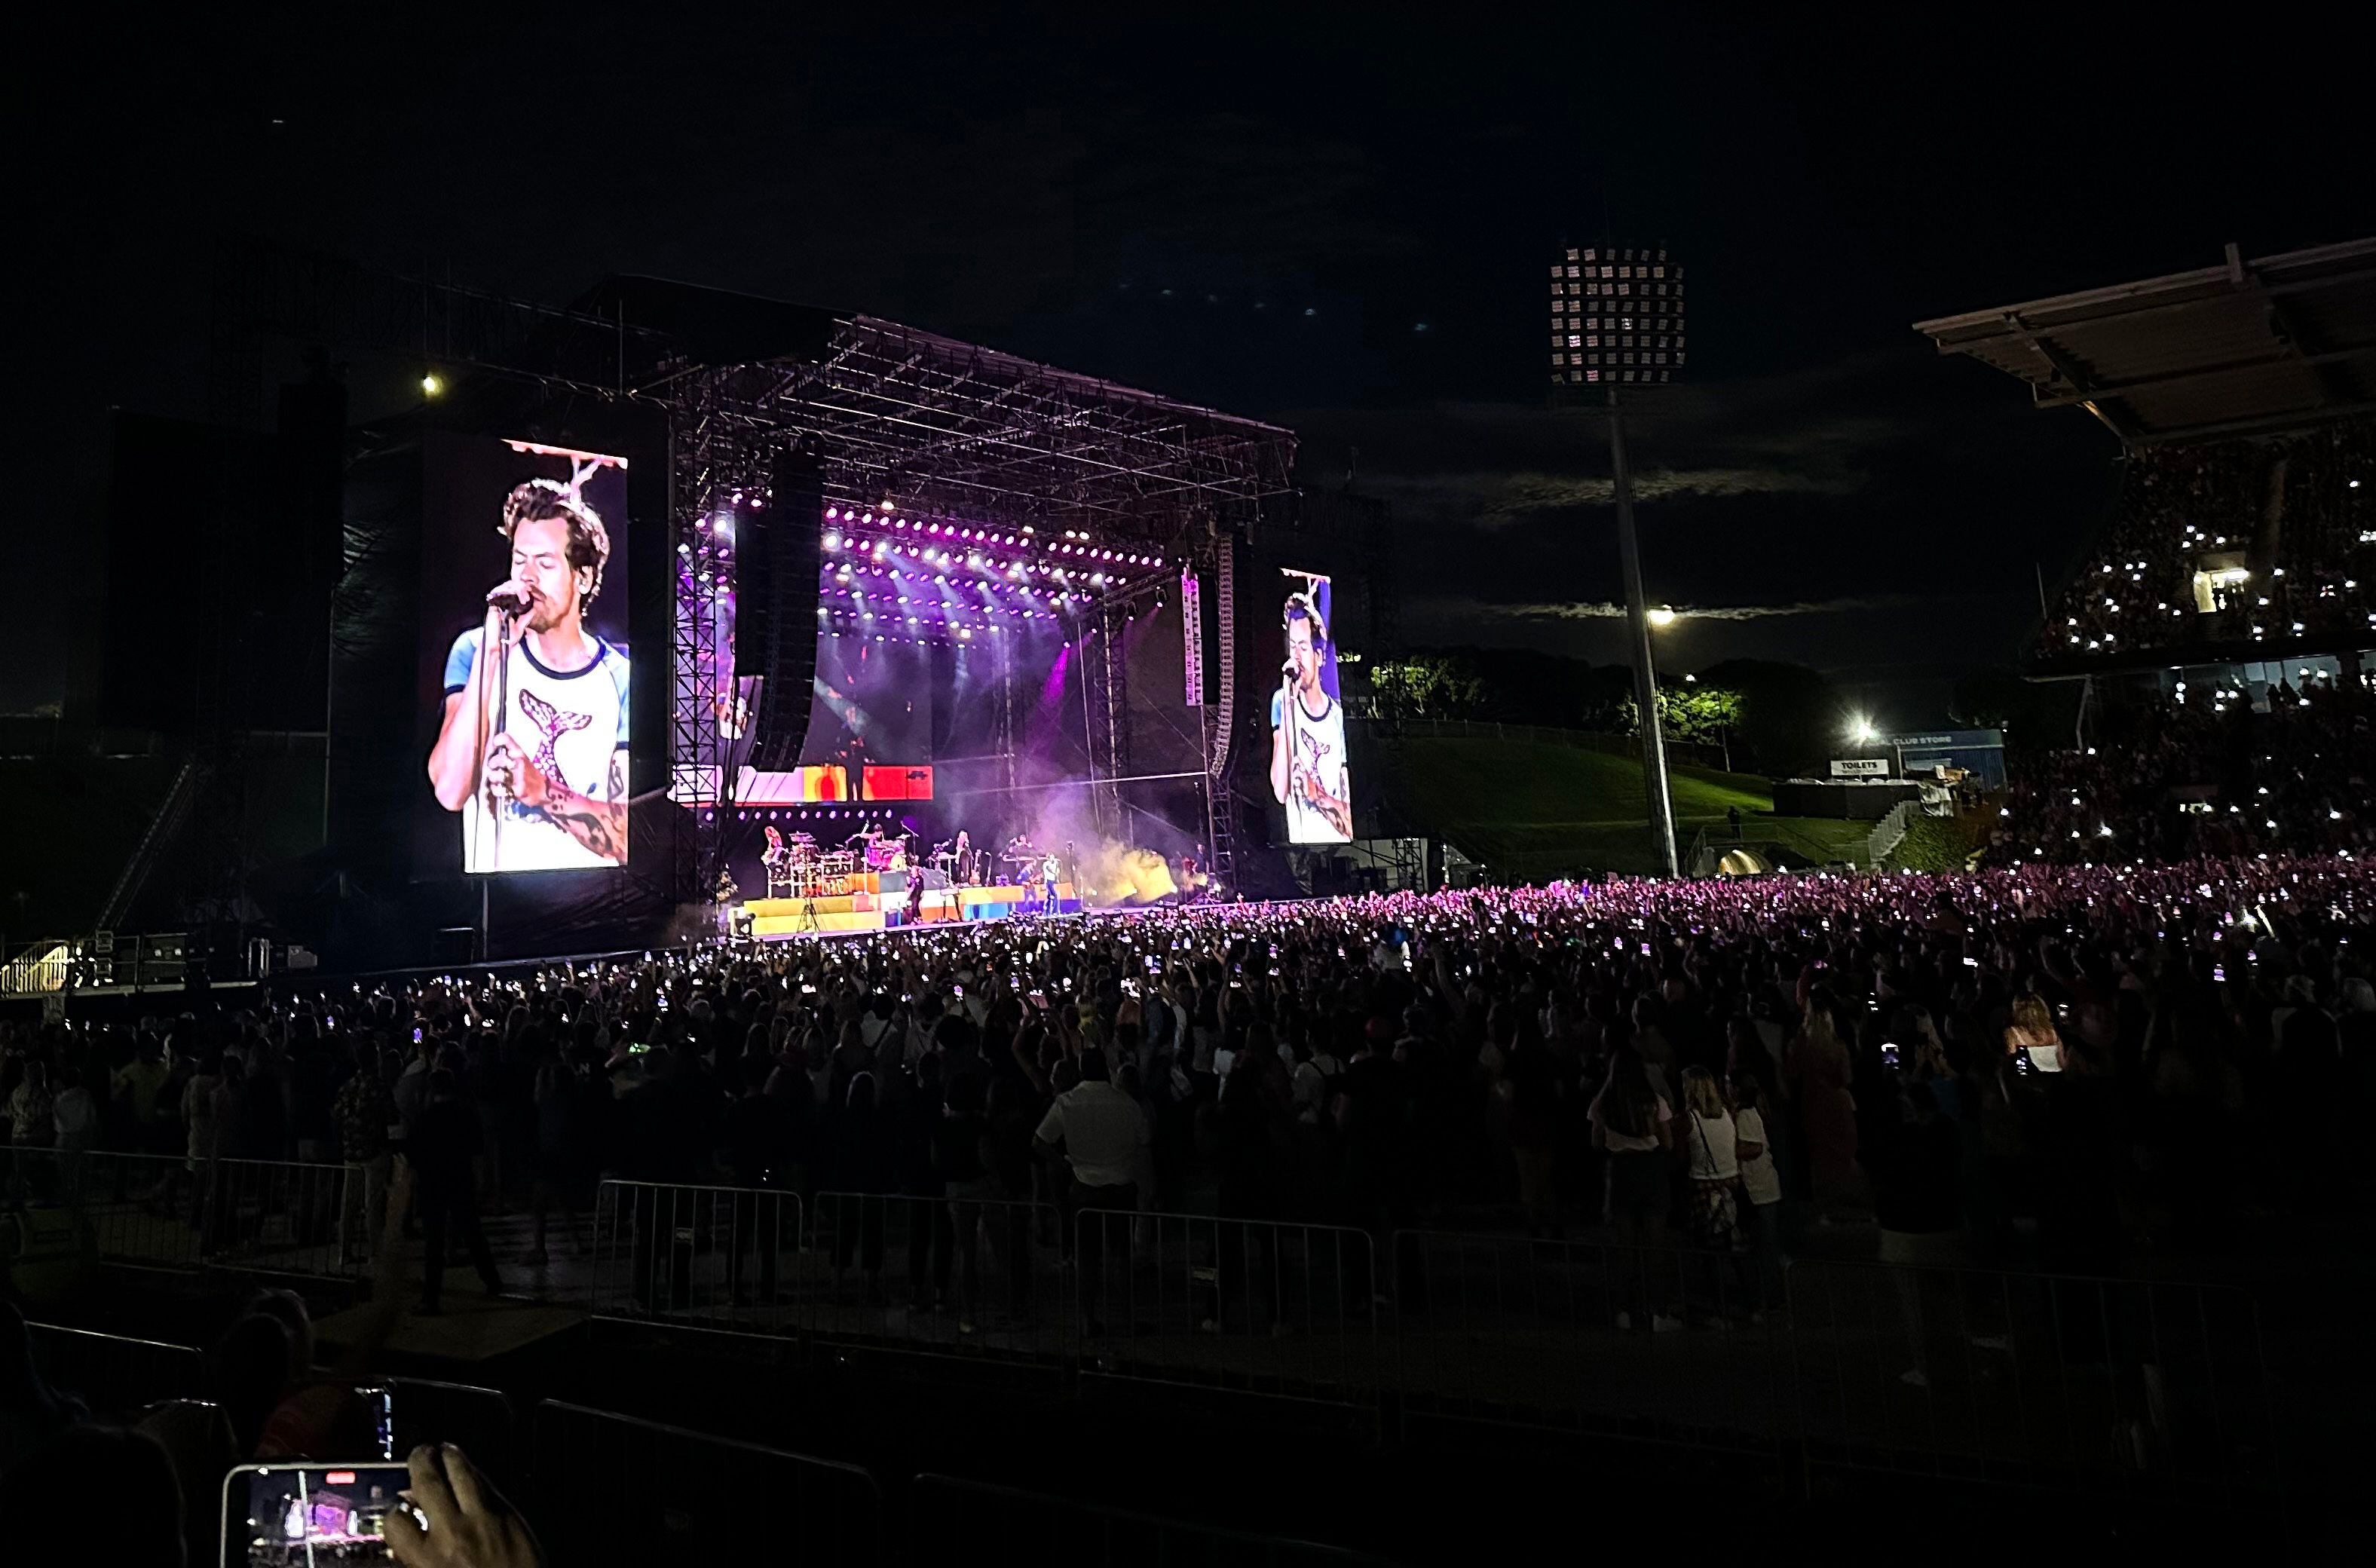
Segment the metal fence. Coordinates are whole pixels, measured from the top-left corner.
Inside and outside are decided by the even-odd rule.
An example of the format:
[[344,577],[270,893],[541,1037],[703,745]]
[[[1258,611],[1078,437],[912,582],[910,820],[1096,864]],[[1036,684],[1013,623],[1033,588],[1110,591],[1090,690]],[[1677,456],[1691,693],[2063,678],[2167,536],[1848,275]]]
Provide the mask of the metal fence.
[[2250,1297],[2232,1288],[1879,1265],[1793,1264],[1786,1279],[1748,1254],[1402,1229],[1377,1242],[1363,1229],[1251,1218],[1083,1209],[1060,1223],[1050,1205],[825,1192],[805,1217],[791,1194],[609,1182],[600,1200],[594,1309],[604,1316],[826,1344],[997,1360],[1112,1383],[1156,1384],[1351,1408],[1402,1433],[1450,1422],[1671,1445],[1750,1457],[1801,1482],[1821,1472],[1882,1472],[2078,1490],[2114,1500],[2141,1496],[2238,1511],[2263,1508],[2282,1481],[2260,1329]]
[[1392,1239],[1400,1286],[1396,1322],[1396,1379],[1403,1423],[1438,1420],[1570,1431],[1773,1455],[1783,1430],[1786,1359],[1781,1327],[1766,1308],[1779,1303],[1780,1281],[1760,1279],[1752,1255],[1403,1229]]
[[803,1563],[871,1564],[884,1560],[881,1494],[871,1474],[860,1467],[558,1401],[544,1401],[535,1412],[536,1520],[551,1562],[577,1564],[726,1563],[799,1561]]
[[594,1229],[591,1309],[598,1316],[666,1320],[678,1324],[789,1337],[799,1333],[802,1207],[798,1194],[778,1190],[606,1181],[598,1194]]
[[1072,1217],[1076,1292],[1073,1313],[1080,1376],[1181,1384],[1376,1409],[1384,1388],[1378,1283],[1370,1234],[1351,1228],[1243,1218],[1085,1209]]
[[1056,1368],[1065,1356],[1065,1306],[1058,1211],[1052,1205],[978,1197],[948,1198],[824,1192],[816,1194],[810,1214],[809,1266],[800,1280],[806,1331],[823,1339],[918,1353],[974,1357]]
[[203,1159],[117,1151],[18,1148],[6,1151],[1,1206],[42,1216],[67,1233],[73,1246],[108,1263],[187,1271],[211,1267],[325,1277],[349,1277],[361,1274],[369,1252],[359,1201],[350,1214],[350,1182],[362,1189],[361,1168],[318,1163],[229,1158]]
[[2280,1495],[2283,1467],[2256,1306],[2240,1289],[2156,1281],[2017,1274],[1974,1269],[1800,1262],[1788,1275],[1796,1426],[1810,1467],[1887,1472],[2052,1488],[2226,1511],[2261,1510]]
[[206,1382],[205,1356],[191,1347],[30,1321],[27,1325],[37,1370],[50,1387],[77,1396],[100,1420],[126,1420],[147,1406],[162,1400],[202,1397]]
[[1011,1488],[934,1474],[915,1476],[909,1491],[908,1555],[909,1562],[1048,1562],[1091,1568],[1232,1568],[1236,1565],[1289,1568],[1299,1564],[1384,1564],[1386,1559],[1313,1542],[1178,1520]]

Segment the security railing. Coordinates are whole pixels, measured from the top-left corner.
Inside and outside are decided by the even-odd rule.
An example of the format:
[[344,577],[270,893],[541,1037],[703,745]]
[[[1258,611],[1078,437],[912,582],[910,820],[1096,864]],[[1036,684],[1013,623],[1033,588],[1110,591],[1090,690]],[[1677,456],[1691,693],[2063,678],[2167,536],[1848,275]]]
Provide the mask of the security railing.
[[204,1353],[191,1347],[30,1321],[26,1324],[36,1370],[50,1387],[72,1391],[99,1420],[127,1420],[147,1406],[162,1400],[200,1397],[207,1384]]
[[1406,1229],[1384,1233],[1273,1219],[1081,1209],[1059,1226],[1049,1205],[844,1193],[819,1194],[805,1223],[790,1194],[606,1182],[595,1308],[603,1316],[777,1337],[801,1347],[858,1348],[1043,1366],[1084,1383],[1167,1384],[1368,1411],[1386,1431],[1465,1424],[1742,1455],[1789,1477],[1851,1469],[2077,1490],[2237,1513],[2263,1509],[2278,1485],[2278,1443],[2251,1300],[2236,1289],[1878,1265],[1792,1265],[1786,1280],[1750,1253]]
[[1063,1356],[1065,1314],[1057,1211],[1052,1205],[973,1196],[943,1197],[825,1192],[816,1194],[810,1214],[810,1269],[801,1281],[805,1329],[820,1338],[919,1353],[980,1357],[1056,1366]]
[[1076,1289],[1072,1316],[1081,1376],[1172,1384],[1375,1409],[1384,1385],[1379,1321],[1382,1303],[1370,1234],[1351,1228],[1260,1219],[1083,1209],[1072,1218]]
[[599,1316],[667,1320],[674,1324],[781,1336],[799,1333],[802,1206],[797,1194],[773,1190],[606,1180],[597,1195],[590,1309]]
[[1772,1309],[1779,1306],[1780,1280],[1762,1278],[1753,1254],[1403,1229],[1393,1237],[1401,1288],[1395,1336],[1402,1421],[1455,1420],[1566,1431],[1772,1455],[1783,1431],[1785,1336]]
[[62,1245],[114,1265],[171,1269],[225,1268],[324,1277],[351,1277],[361,1273],[369,1255],[360,1203],[350,1205],[350,1184],[362,1185],[360,1168],[320,1163],[232,1158],[193,1158],[109,1150],[13,1148],[0,1152],[0,1206],[28,1212],[29,1221],[60,1229]]
[[2146,1494],[2158,1501],[2228,1511],[2263,1508],[2280,1495],[2283,1467],[2256,1306],[2241,1289],[2196,1284],[1891,1265],[1800,1263],[1788,1274],[1794,1423],[1809,1467],[2058,1488],[2100,1496]]

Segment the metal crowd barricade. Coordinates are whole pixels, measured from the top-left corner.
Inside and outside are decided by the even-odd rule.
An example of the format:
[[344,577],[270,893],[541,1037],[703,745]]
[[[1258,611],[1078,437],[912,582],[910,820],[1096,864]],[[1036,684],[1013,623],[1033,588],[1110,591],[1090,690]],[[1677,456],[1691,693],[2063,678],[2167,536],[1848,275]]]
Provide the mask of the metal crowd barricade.
[[212,1266],[339,1278],[360,1273],[366,1250],[360,1236],[348,1235],[348,1182],[361,1179],[360,1169],[336,1164],[221,1158],[200,1166],[206,1192],[199,1229],[202,1259]]
[[1810,1469],[1875,1471],[2071,1490],[2110,1500],[2144,1497],[2162,1504],[2243,1513],[2281,1503],[2284,1478],[2257,1310],[2248,1294],[2233,1288],[2147,1280],[2024,1274],[1978,1269],[1800,1262],[1789,1276],[1797,1420]]
[[1301,1564],[1384,1564],[1388,1560],[1334,1546],[1189,1522],[942,1475],[915,1476],[909,1492],[908,1559],[914,1563],[965,1562],[1046,1562],[1081,1568],[1136,1568],[1142,1565],[1255,1564],[1282,1568]]
[[978,1357],[1056,1368],[1063,1357],[1065,1300],[1053,1206],[981,1197],[955,1198],[825,1192],[816,1194],[810,1211],[809,1265],[802,1286],[807,1330],[820,1338],[910,1353]]
[[147,1406],[162,1400],[202,1397],[206,1383],[204,1353],[195,1348],[42,1323],[27,1323],[37,1370],[53,1388],[79,1396],[94,1415],[103,1420],[126,1420]]
[[1404,1229],[1394,1234],[1397,1277],[1397,1377],[1404,1421],[1445,1420],[1575,1431],[1773,1455],[1783,1435],[1782,1337],[1749,1254]]
[[798,1271],[802,1230],[801,1200],[790,1191],[606,1180],[597,1196],[590,1310],[599,1316],[783,1337],[795,1336],[801,1328]]
[[110,1150],[14,1149],[4,1196],[6,1205],[71,1229],[76,1245],[87,1245],[101,1262],[181,1271],[220,1267],[327,1277],[359,1275],[367,1253],[359,1225],[346,1216],[348,1183],[354,1168],[325,1163],[225,1158],[207,1159]]
[[871,1475],[863,1468],[593,1408],[547,1400],[535,1412],[535,1521],[552,1562],[597,1565],[769,1562],[871,1564],[883,1561],[883,1499]]
[[1181,1384],[1372,1409],[1379,1408],[1384,1386],[1372,1244],[1368,1232],[1350,1228],[1255,1219],[1082,1209],[1072,1218],[1076,1291],[1073,1313],[1080,1376]]

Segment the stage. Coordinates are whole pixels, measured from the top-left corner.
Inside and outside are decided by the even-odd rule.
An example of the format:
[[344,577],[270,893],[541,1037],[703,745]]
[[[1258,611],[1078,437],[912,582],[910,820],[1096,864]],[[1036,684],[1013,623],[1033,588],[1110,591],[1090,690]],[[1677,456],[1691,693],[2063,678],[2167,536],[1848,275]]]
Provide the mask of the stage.
[[1013,885],[932,889],[923,894],[918,921],[909,921],[907,890],[882,891],[879,874],[869,873],[848,893],[802,897],[772,897],[743,901],[739,909],[751,919],[750,934],[762,939],[816,933],[861,932],[900,929],[909,925],[1000,921],[1024,912],[1077,914],[1082,906],[1071,883],[1059,883],[1055,907],[1042,910],[1037,900],[1037,890]]

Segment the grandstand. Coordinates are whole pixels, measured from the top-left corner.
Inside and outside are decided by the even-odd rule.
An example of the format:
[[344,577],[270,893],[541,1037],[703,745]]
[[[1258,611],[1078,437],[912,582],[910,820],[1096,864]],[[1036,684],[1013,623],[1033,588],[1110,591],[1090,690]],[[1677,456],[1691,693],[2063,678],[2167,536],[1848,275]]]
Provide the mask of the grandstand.
[[2082,407],[2119,438],[2121,480],[2111,515],[2044,611],[2029,664],[2031,679],[2083,682],[2083,737],[2071,750],[2017,758],[2010,798],[1989,849],[1993,860],[2081,861],[2185,855],[2364,850],[2376,828],[2365,808],[2376,766],[2369,722],[2376,645],[2376,238],[2249,260],[2231,244],[2221,266],[1916,324],[1943,352],[1966,355],[2025,380],[2038,408]]
[[2123,477],[2112,517],[2043,617],[2033,669],[2043,679],[2196,665],[2188,683],[2236,685],[2264,707],[2266,689],[2311,674],[2356,679],[2359,649],[2376,641],[2376,238],[2248,260],[2231,244],[2221,266],[1915,324],[1942,352],[1966,355],[2026,381],[2038,408],[2085,408],[2120,440]]

